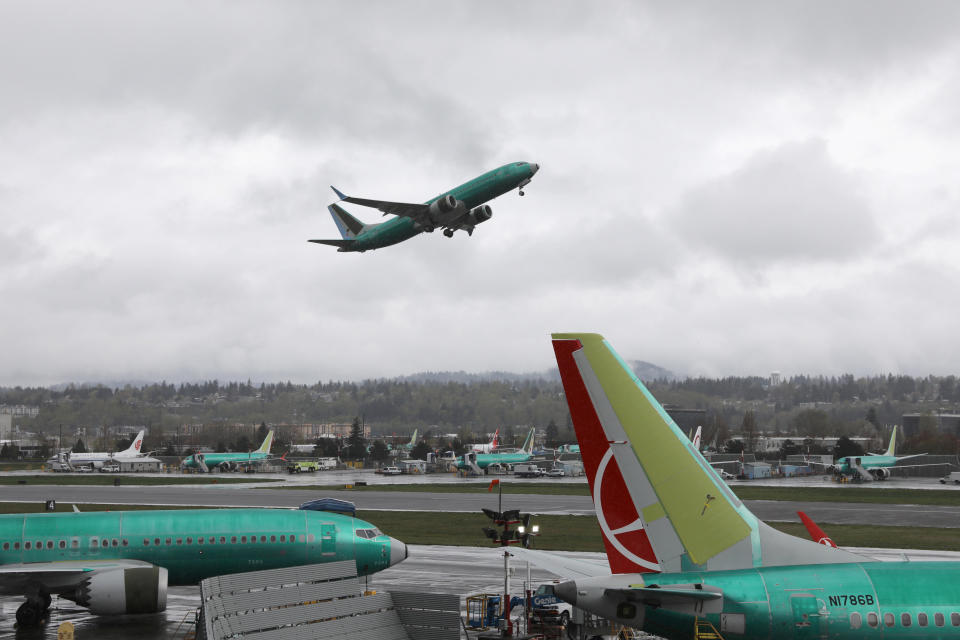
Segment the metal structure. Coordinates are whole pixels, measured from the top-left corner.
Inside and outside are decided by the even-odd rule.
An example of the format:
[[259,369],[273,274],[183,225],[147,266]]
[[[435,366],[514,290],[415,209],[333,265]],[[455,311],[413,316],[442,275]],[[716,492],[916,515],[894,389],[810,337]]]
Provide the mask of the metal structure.
[[248,638],[252,640],[358,640],[368,638],[382,640],[459,640],[459,596],[405,592],[365,593],[363,583],[358,579],[355,562],[346,561],[221,576],[204,580],[201,584],[202,609],[197,626],[197,637],[212,640]]

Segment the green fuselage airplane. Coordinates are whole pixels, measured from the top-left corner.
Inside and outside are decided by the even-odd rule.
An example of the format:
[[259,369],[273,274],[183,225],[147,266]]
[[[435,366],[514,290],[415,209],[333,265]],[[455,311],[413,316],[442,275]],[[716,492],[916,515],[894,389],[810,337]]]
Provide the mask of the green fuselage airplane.
[[905,460],[920,457],[927,454],[915,454],[904,456],[896,456],[895,452],[896,446],[897,426],[894,426],[888,448],[884,454],[875,454],[871,453],[863,456],[846,456],[839,459],[832,465],[821,465],[820,463],[810,462],[817,466],[826,466],[828,470],[839,475],[850,475],[865,481],[870,481],[876,479],[883,480],[889,477],[894,469],[899,469],[928,466],[943,466],[934,464],[908,465],[898,464]]
[[18,622],[28,626],[39,621],[54,594],[72,600],[98,614],[151,613],[165,609],[167,585],[192,585],[207,577],[256,570],[354,559],[360,576],[374,573],[406,559],[406,546],[365,521],[341,514],[300,509],[207,509],[0,515],[0,594],[28,596],[16,614]]
[[247,466],[265,461],[269,458],[274,433],[271,429],[268,433],[260,447],[254,451],[244,453],[240,452],[220,453],[196,453],[186,458],[181,466],[186,469],[196,469],[204,472],[208,472],[213,469],[218,469],[222,471],[236,470],[240,467]]
[[514,162],[497,168],[437,196],[422,204],[396,202],[350,197],[333,188],[341,201],[374,208],[397,217],[381,224],[364,224],[337,204],[331,204],[328,208],[343,238],[339,240],[313,239],[308,242],[337,246],[339,252],[363,252],[396,244],[424,232],[431,232],[441,227],[446,237],[452,237],[457,230],[464,230],[471,236],[475,226],[492,218],[492,208],[485,203],[514,189],[519,189],[519,194],[523,196],[523,189],[539,169],[539,165],[526,162]]
[[534,437],[534,431],[532,427],[520,450],[515,452],[493,453],[481,453],[469,452],[457,458],[457,469],[470,470],[474,465],[482,470],[492,465],[498,465],[505,466],[528,462],[532,457]]
[[570,566],[563,573],[564,558],[555,558],[553,572],[572,578],[555,586],[555,594],[566,602],[618,623],[672,640],[712,637],[730,640],[960,638],[960,562],[879,562],[859,554],[783,534],[758,520],[735,495],[601,335],[574,333],[553,335],[553,343],[565,393],[587,473],[611,572],[604,575]]

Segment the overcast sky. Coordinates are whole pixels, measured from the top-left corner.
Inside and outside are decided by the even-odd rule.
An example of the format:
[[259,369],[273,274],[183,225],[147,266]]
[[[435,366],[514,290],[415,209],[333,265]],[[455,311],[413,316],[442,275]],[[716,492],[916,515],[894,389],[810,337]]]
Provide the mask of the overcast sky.
[[[237,379],[302,381],[389,376],[426,370],[539,370],[553,365],[550,331],[602,332],[625,358],[648,360],[682,374],[958,373],[960,365],[960,2],[557,2],[518,3],[418,2],[4,2],[0,11],[0,385],[45,384],[69,381]],[[491,202],[495,215],[470,237],[425,234],[389,249],[346,255],[305,240],[340,237],[325,208],[333,199],[330,183],[353,195],[416,202],[517,159],[542,165],[523,199],[513,192]],[[378,221],[379,212],[348,206],[361,220]]]

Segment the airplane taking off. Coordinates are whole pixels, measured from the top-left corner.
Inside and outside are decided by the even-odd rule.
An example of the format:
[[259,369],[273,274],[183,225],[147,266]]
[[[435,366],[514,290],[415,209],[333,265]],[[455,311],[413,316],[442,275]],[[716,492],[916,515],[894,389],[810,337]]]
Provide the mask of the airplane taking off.
[[809,460],[807,464],[825,467],[826,470],[838,475],[849,475],[857,477],[861,480],[868,482],[875,480],[883,480],[889,478],[892,471],[899,469],[932,466],[945,466],[941,464],[899,465],[900,461],[927,455],[926,453],[901,456],[895,456],[897,425],[894,425],[888,448],[883,454],[869,453],[865,456],[848,456],[841,458],[831,465]]
[[197,469],[205,473],[215,469],[222,471],[230,471],[253,464],[264,461],[269,458],[274,432],[270,430],[261,445],[257,450],[246,453],[235,452],[231,453],[194,453],[181,463],[182,468]]
[[478,453],[493,453],[498,448],[499,428],[497,428],[490,443],[482,444],[475,444],[471,445],[471,451]]
[[491,465],[499,465],[504,466],[527,462],[533,457],[533,449],[535,428],[531,428],[521,448],[514,452],[483,453],[469,452],[457,458],[457,469],[463,469],[467,470],[476,468],[485,469]]
[[886,640],[898,638],[960,638],[960,562],[882,562],[779,532],[756,518],[706,462],[629,367],[599,334],[553,334],[553,343],[565,393],[582,454],[612,574],[592,577],[588,568],[575,569],[553,590],[560,599],[607,619],[671,640],[707,637],[706,632],[742,640],[801,638],[863,639],[881,635]]
[[312,239],[308,242],[337,246],[339,252],[361,252],[385,247],[399,243],[423,232],[431,232],[441,227],[446,237],[451,238],[457,230],[463,230],[472,235],[474,228],[492,217],[492,208],[485,203],[516,188],[522,197],[524,188],[539,169],[539,164],[515,162],[497,168],[439,195],[423,204],[406,203],[351,197],[332,187],[341,201],[378,209],[385,215],[394,214],[395,218],[379,224],[364,224],[337,204],[327,206],[342,236],[342,240]]
[[105,465],[120,459],[130,459],[144,456],[141,452],[145,430],[141,430],[136,436],[128,448],[118,452],[93,452],[79,453],[67,452],[56,455],[48,460],[47,464],[56,469],[58,465],[73,470],[81,466],[88,466],[94,469],[100,469]]
[[0,594],[27,596],[15,614],[19,625],[34,626],[43,618],[54,594],[72,601],[98,615],[155,613],[166,609],[167,586],[192,585],[208,577],[257,570],[355,559],[358,575],[368,575],[403,561],[407,556],[406,546],[363,520],[336,513],[301,509],[259,509],[162,510],[0,515]]

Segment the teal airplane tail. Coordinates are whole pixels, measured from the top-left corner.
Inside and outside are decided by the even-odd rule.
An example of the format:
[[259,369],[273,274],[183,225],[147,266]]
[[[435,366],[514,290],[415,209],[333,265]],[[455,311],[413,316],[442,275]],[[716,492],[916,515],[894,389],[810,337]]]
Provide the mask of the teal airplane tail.
[[521,448],[521,451],[529,455],[532,455],[534,443],[534,436],[535,428],[531,428]]
[[338,247],[340,251],[350,251],[356,242],[356,236],[360,234],[364,229],[366,225],[345,210],[337,204],[328,205],[328,211],[329,211],[342,236],[343,240],[311,239],[309,242],[334,246]]
[[896,441],[897,433],[897,427],[898,426],[894,425],[889,444],[888,448],[885,455],[890,456],[895,456]]

